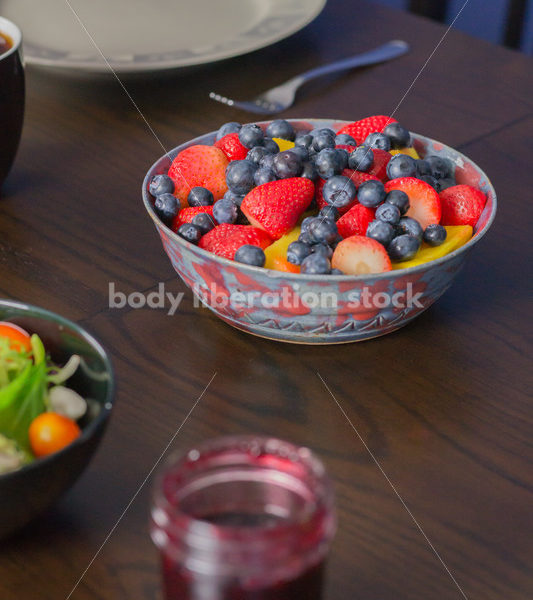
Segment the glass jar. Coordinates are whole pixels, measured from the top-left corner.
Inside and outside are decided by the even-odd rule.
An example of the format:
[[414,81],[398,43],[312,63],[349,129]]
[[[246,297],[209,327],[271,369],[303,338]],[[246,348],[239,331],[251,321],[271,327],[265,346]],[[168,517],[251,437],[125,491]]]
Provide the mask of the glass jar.
[[161,553],[165,600],[320,600],[322,595],[324,563],[335,529],[334,505],[332,487],[322,464],[310,451],[276,439],[253,436],[233,436],[207,442],[179,457],[170,459],[155,482],[151,515],[151,537]]

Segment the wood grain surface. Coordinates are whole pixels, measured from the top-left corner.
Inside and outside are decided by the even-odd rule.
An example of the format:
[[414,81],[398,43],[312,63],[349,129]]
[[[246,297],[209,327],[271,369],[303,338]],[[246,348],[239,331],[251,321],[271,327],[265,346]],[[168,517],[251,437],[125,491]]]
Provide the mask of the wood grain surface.
[[[311,447],[324,459],[336,485],[340,525],[329,564],[326,600],[406,600],[426,598],[442,600],[530,600],[533,596],[533,476],[531,378],[531,217],[533,105],[532,59],[455,32],[449,33],[394,115],[410,129],[460,148],[488,173],[498,193],[499,211],[494,226],[477,247],[451,289],[430,309],[401,331],[369,342],[335,347],[295,347],[256,338],[230,328],[204,309],[193,308],[192,297],[174,273],[139,197],[144,172],[164,151],[231,120],[250,121],[253,117],[208,100],[210,90],[245,99],[310,67],[398,38],[412,43],[412,53],[393,62],[310,85],[283,116],[353,118],[393,112],[446,30],[435,23],[361,1],[332,0],[316,21],[289,39],[251,54],[204,67],[150,78],[130,77],[123,81],[162,143],[152,136],[114,77],[71,76],[27,68],[27,115],[20,152],[0,199],[0,295],[40,305],[83,323],[110,350],[116,367],[118,395],[115,413],[99,452],[76,486],[47,514],[0,547],[0,600],[64,600],[214,374],[215,378],[171,447],[182,450],[210,436],[244,432],[272,434]],[[158,599],[160,574],[147,526],[150,482],[143,488],[73,594],[72,600]],[[180,309],[172,318],[163,310],[108,309],[109,282],[122,292],[153,291],[163,281],[167,291],[186,294]],[[324,380],[451,573],[442,564],[320,379]]]

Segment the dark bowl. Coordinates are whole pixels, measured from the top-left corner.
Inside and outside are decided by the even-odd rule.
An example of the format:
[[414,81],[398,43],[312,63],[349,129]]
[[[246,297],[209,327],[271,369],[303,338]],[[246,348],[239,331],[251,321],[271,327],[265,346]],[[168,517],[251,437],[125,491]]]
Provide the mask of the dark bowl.
[[67,384],[89,401],[89,410],[80,423],[82,430],[80,437],[64,449],[47,457],[38,459],[15,472],[0,475],[0,538],[4,538],[44,511],[64,492],[70,488],[88,464],[102,437],[113,405],[114,379],[112,367],[107,353],[95,339],[81,327],[72,322],[44,309],[13,301],[0,300],[0,321],[7,321],[17,324],[31,333],[37,333],[42,339],[46,349],[55,363],[64,364],[72,354],[79,354],[82,360],[77,372]]

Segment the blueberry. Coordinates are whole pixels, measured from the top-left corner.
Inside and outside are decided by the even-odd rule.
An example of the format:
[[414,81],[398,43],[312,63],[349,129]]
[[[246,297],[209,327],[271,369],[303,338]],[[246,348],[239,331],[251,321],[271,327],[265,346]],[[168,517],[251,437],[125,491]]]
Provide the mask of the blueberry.
[[312,253],[302,261],[301,266],[301,273],[308,274],[329,274],[331,270],[331,265],[329,259],[321,253]]
[[320,135],[327,135],[331,136],[335,138],[336,137],[336,133],[330,128],[315,128],[309,132],[312,137],[315,138]]
[[349,155],[348,151],[345,149],[341,148],[337,148],[335,149],[339,157],[339,159],[342,165],[342,169],[344,169],[348,167]]
[[338,134],[335,138],[335,144],[338,145],[347,145],[356,146],[357,144],[354,138],[351,136],[347,134]]
[[325,148],[318,153],[315,158],[315,165],[320,178],[327,179],[335,175],[339,175],[343,169],[343,163],[341,155],[333,148]]
[[406,234],[421,240],[423,235],[423,230],[419,222],[413,218],[407,217],[402,217],[399,222],[396,228],[399,235]]
[[338,234],[337,226],[335,221],[325,218],[316,218],[310,225],[308,230],[315,243],[329,244],[335,240]]
[[320,210],[318,216],[325,219],[329,219],[335,221],[337,221],[340,215],[339,216],[339,211],[335,207],[331,205],[327,205]]
[[300,158],[302,162],[305,162],[309,160],[309,150],[306,148],[302,146],[296,146],[289,150],[295,153],[300,157]]
[[331,134],[327,133],[318,133],[314,138],[312,147],[315,151],[319,152],[324,149],[333,149],[335,146],[335,134],[332,132]]
[[229,163],[226,169],[226,182],[231,191],[238,195],[247,194],[254,186],[254,175],[257,168],[256,164],[247,160],[234,160]]
[[176,198],[172,193],[164,193],[157,196],[154,203],[154,208],[156,213],[164,223],[169,224],[179,212],[180,207]]
[[434,155],[428,156],[424,159],[429,163],[431,170],[431,175],[437,179],[443,179],[448,178],[453,176],[454,172],[454,167],[453,163],[449,159]]
[[239,132],[239,140],[244,146],[248,148],[252,148],[255,146],[262,145],[264,140],[264,134],[262,129],[258,125],[254,124],[247,124],[242,126]]
[[409,131],[403,127],[398,123],[390,123],[382,132],[389,137],[391,144],[392,148],[398,149],[410,146],[411,142],[411,137]]
[[372,168],[374,161],[374,155],[371,148],[367,144],[362,144],[355,149],[349,156],[348,167],[362,172],[367,172]]
[[216,139],[217,141],[226,135],[232,133],[238,133],[242,127],[240,123],[236,122],[227,122],[221,126],[216,135]]
[[214,198],[212,193],[209,189],[202,187],[198,186],[192,188],[188,194],[187,201],[190,207],[207,206],[214,204]]
[[390,204],[397,207],[401,215],[403,215],[409,210],[410,206],[409,196],[405,192],[401,190],[392,190],[386,194],[385,203]]
[[394,206],[393,204],[385,202],[376,209],[375,218],[379,220],[394,226],[399,222],[401,214],[397,206]]
[[274,154],[266,154],[261,160],[259,164],[260,168],[268,168],[272,170],[273,168]]
[[266,131],[267,136],[274,138],[279,138],[287,140],[294,141],[295,137],[295,133],[294,129],[291,124],[287,121],[283,119],[278,119],[273,121],[267,126]]
[[314,181],[318,178],[317,170],[314,163],[309,161],[303,163],[302,170],[300,176]]
[[360,185],[357,191],[357,198],[361,205],[371,208],[376,207],[384,201],[386,197],[385,187],[381,181],[369,180]]
[[213,215],[215,220],[220,224],[224,223],[228,223],[232,224],[236,221],[238,214],[238,208],[236,204],[232,201],[226,198],[222,198],[215,203],[213,207]]
[[287,150],[275,155],[273,163],[273,172],[280,178],[286,178],[297,177],[301,174],[303,167],[302,161],[298,153],[291,150]]
[[311,246],[311,252],[314,254],[320,254],[324,256],[329,259],[331,259],[333,252],[332,248],[327,244],[323,243],[318,243]]
[[419,249],[421,244],[420,240],[416,237],[407,234],[403,234],[393,239],[390,243],[387,249],[391,260],[398,262],[410,260],[415,256]]
[[191,223],[199,227],[203,235],[208,232],[215,227],[216,224],[212,216],[206,213],[200,213],[195,215],[191,221]]
[[311,254],[311,246],[300,241],[296,241],[289,244],[287,251],[287,261],[293,264],[300,265],[305,258]]
[[245,195],[243,194],[236,194],[230,190],[228,190],[224,195],[223,199],[227,199],[230,200],[235,203],[239,208]]
[[356,199],[356,187],[353,181],[348,177],[341,175],[334,175],[327,180],[323,188],[322,193],[324,199],[327,204],[337,208],[343,208],[351,204]]
[[153,177],[149,185],[149,191],[153,196],[157,196],[166,193],[173,193],[175,188],[174,182],[169,176],[164,174],[160,174]]
[[423,181],[432,187],[433,187],[436,191],[438,187],[438,183],[436,179],[431,175],[422,175],[418,177],[421,181]]
[[404,177],[414,177],[416,174],[416,160],[406,154],[397,154],[392,157],[388,163],[386,169],[387,175],[390,179],[394,179]]
[[391,150],[391,142],[387,135],[382,133],[376,132],[368,135],[364,142],[365,145],[369,145],[371,148],[375,148],[387,151]]
[[389,223],[382,221],[378,220],[374,220],[367,226],[366,236],[371,238],[377,241],[383,245],[383,246],[387,247],[393,239],[395,235],[395,230],[393,226]]
[[277,154],[280,150],[278,145],[274,140],[269,137],[265,137],[263,143],[264,147],[272,154]]
[[456,181],[452,178],[446,178],[442,179],[436,180],[436,190],[439,192],[443,191],[443,190],[456,185]]
[[272,153],[268,151],[266,147],[262,146],[255,146],[249,150],[247,154],[246,159],[259,165],[262,159],[267,155]]
[[427,160],[423,159],[419,159],[414,162],[416,162],[417,172],[417,177],[431,175],[431,169],[430,165]]
[[263,249],[257,246],[247,244],[242,246],[235,252],[234,259],[235,261],[254,266],[263,267],[265,263],[266,259]]
[[177,233],[181,237],[190,243],[197,244],[202,236],[202,231],[198,225],[191,223],[184,223],[178,228]]
[[302,231],[298,237],[298,241],[310,246],[314,245],[314,240],[309,232],[310,231]]
[[313,222],[318,218],[314,216],[308,216],[310,217],[305,217],[302,221],[300,228],[302,234],[303,233],[308,232],[310,226],[312,222]]
[[344,272],[337,268],[332,268],[330,272],[331,275],[344,275]]
[[261,167],[255,172],[254,177],[254,181],[256,186],[257,186],[273,181],[277,180],[275,173],[270,169]]
[[442,244],[445,240],[447,236],[447,232],[445,228],[438,224],[430,224],[425,230],[423,234],[423,241],[432,246],[438,246]]
[[298,134],[294,142],[295,143],[295,147],[302,147],[307,149],[311,148],[314,139],[312,135],[308,133],[304,133],[302,134]]

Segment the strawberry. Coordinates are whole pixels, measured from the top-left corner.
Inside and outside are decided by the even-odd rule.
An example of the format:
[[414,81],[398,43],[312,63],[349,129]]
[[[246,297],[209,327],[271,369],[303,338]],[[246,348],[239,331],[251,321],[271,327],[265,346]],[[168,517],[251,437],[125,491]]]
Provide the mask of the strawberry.
[[[350,169],[344,169],[341,174],[344,176],[349,177],[355,184],[357,188],[364,182],[370,180],[378,180],[378,178],[372,175]],[[320,209],[324,208],[327,204],[323,197],[322,191],[325,184],[325,180],[319,179],[316,184],[316,189],[315,196],[318,208]],[[339,214],[343,215],[349,211],[357,202],[357,200],[353,200],[355,201],[351,204],[339,209]]]
[[483,210],[486,203],[486,197],[484,193],[474,187],[467,185],[456,185],[443,190],[440,194],[442,213],[441,225],[466,225],[475,226]]
[[223,151],[229,161],[236,160],[245,160],[249,150],[240,142],[238,133],[231,133],[224,136],[214,143],[213,145]]
[[213,206],[200,206],[196,207],[187,207],[180,210],[177,216],[173,220],[171,228],[175,233],[183,223],[190,223],[195,216],[202,213],[206,213],[213,218],[213,224],[215,221],[213,215]]
[[374,176],[382,181],[386,181],[387,179],[386,167],[392,156],[389,152],[379,149],[374,148],[372,151],[374,155],[374,163],[368,173]]
[[353,275],[360,275],[374,273],[379,273],[392,270],[390,259],[383,245],[371,238],[360,235],[354,235],[339,242],[332,256],[332,267],[340,269],[343,273]]
[[362,144],[370,133],[378,132],[382,132],[388,124],[395,122],[397,121],[393,118],[382,115],[375,115],[359,120],[344,126],[336,134],[347,134],[352,136],[358,144]]
[[430,185],[423,181],[412,177],[404,177],[391,180],[385,184],[385,189],[387,193],[394,189],[403,191],[408,195],[409,199],[410,207],[405,215],[417,220],[424,230],[429,224],[439,224],[441,217],[441,204],[438,193]]
[[344,238],[345,238],[355,235],[365,236],[369,223],[374,220],[375,214],[375,209],[368,208],[360,204],[356,204],[337,221],[338,233]]
[[233,259],[236,251],[243,245],[248,244],[258,246],[264,249],[272,243],[272,239],[262,229],[246,225],[221,224],[210,231],[201,238],[199,242],[199,247],[204,249],[224,258]]
[[222,150],[213,146],[199,145],[194,145],[183,150],[177,155],[167,173],[175,183],[175,190],[174,194],[181,202],[182,206],[187,206],[187,197],[191,189],[196,186],[205,187],[213,193],[215,201],[221,198],[227,190],[225,171],[229,161]]
[[263,229],[274,239],[279,239],[296,225],[299,218],[307,208],[313,199],[315,188],[313,182],[307,178],[295,177],[268,182],[254,188],[246,195],[241,204],[241,210],[252,225]]

